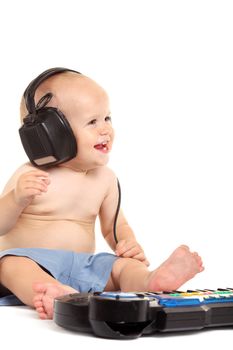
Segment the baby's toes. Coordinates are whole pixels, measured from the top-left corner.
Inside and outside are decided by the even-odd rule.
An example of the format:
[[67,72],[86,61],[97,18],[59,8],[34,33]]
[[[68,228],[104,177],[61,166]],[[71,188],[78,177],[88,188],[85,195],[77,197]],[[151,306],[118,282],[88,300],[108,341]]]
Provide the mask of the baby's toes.
[[45,311],[43,307],[44,306],[39,306],[35,308],[37,309],[36,310],[39,314],[44,313],[45,313]]
[[200,256],[198,256],[197,259],[197,263],[199,267],[199,271],[202,272],[204,269],[203,262]]
[[37,309],[43,307],[43,304],[41,300],[37,300],[39,301],[34,301],[33,303],[35,308]]
[[196,260],[199,266],[202,266],[203,264],[202,258],[198,255],[196,256]]
[[200,272],[204,271],[205,268],[202,264],[200,267]]
[[198,263],[198,265],[201,260],[201,258],[197,252],[193,252],[192,254],[197,263]]
[[45,320],[49,318],[47,314],[44,310],[44,308],[41,312],[37,311],[40,319]]
[[39,301],[42,302],[43,294],[36,294],[33,298],[33,303],[35,303]]

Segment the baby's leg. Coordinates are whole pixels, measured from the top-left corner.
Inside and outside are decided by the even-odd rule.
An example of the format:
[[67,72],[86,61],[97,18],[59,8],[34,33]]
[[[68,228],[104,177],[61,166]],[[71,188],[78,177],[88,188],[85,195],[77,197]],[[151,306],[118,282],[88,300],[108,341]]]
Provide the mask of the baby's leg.
[[33,299],[35,295],[32,287],[34,283],[38,281],[42,281],[47,283],[51,283],[60,284],[54,278],[43,270],[37,263],[30,259],[25,257],[15,256],[6,256],[0,259],[0,283],[7,288],[14,294],[24,303],[29,306],[34,307]]
[[[172,290],[176,289],[193,277],[199,272],[203,271],[202,261],[197,253],[191,253],[187,246],[181,246],[175,250],[165,262],[156,269],[150,272],[146,266],[141,262],[135,259],[121,258],[117,259],[114,263],[111,275],[106,287],[105,290],[140,291],[151,291]],[[70,287],[61,284],[53,279],[51,281],[47,281],[42,280],[42,283],[34,284],[34,290],[37,294],[34,298],[34,305],[39,314],[40,318],[52,318],[53,314],[53,302],[56,297],[71,293],[78,292]],[[38,282],[41,279],[37,278]]]
[[173,252],[167,260],[156,269],[152,271],[149,271],[146,266],[136,259],[128,259],[124,258],[116,260],[113,266],[111,277],[106,287],[106,290],[110,290],[119,289],[123,291],[167,291],[176,289],[192,278],[198,273],[204,270],[201,259],[197,253],[192,253],[187,246],[180,246]]

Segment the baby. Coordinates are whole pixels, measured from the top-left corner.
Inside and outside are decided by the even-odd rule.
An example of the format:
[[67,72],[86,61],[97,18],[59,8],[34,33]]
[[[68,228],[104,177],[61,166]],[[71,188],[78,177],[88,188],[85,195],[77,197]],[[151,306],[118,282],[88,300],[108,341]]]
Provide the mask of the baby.
[[[118,244],[114,238],[113,227],[118,198],[117,176],[107,166],[114,139],[114,134],[108,97],[104,89],[89,77],[65,69],[61,71],[55,69],[52,74],[48,74],[35,89],[35,105],[44,100],[47,107],[57,107],[65,117],[73,133],[77,147],[77,153],[70,159],[45,168],[38,167],[30,163],[22,165],[13,175],[7,184],[0,199],[0,286],[2,286],[2,295],[13,294],[23,303],[36,309],[41,319],[53,318],[53,298],[73,292],[108,291],[120,290],[125,291],[150,291],[175,290],[204,269],[201,258],[196,252],[191,252],[186,245],[179,246],[157,269],[148,270],[149,263],[142,248],[138,242],[122,211],[119,211],[116,227]],[[99,217],[102,234],[115,254],[103,253],[95,254],[95,219]],[[21,105],[21,122],[28,115],[28,108],[23,97]]]

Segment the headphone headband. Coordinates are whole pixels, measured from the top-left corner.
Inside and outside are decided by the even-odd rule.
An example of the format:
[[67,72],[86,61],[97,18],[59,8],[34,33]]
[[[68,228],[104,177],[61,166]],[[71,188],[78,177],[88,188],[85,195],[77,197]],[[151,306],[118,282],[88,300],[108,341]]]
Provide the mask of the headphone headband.
[[29,113],[31,114],[35,113],[36,109],[35,102],[34,98],[36,90],[41,83],[52,76],[61,73],[68,71],[73,72],[78,74],[82,74],[79,72],[71,69],[60,67],[54,67],[56,68],[52,68],[48,69],[32,80],[24,92],[24,95],[26,107]]

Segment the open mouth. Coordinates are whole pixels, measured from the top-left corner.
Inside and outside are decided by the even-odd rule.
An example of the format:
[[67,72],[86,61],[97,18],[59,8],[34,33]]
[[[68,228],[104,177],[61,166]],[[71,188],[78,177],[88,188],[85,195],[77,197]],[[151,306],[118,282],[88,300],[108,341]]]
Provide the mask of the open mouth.
[[107,142],[103,142],[98,144],[97,144],[93,147],[97,150],[105,153],[109,151],[108,143]]

